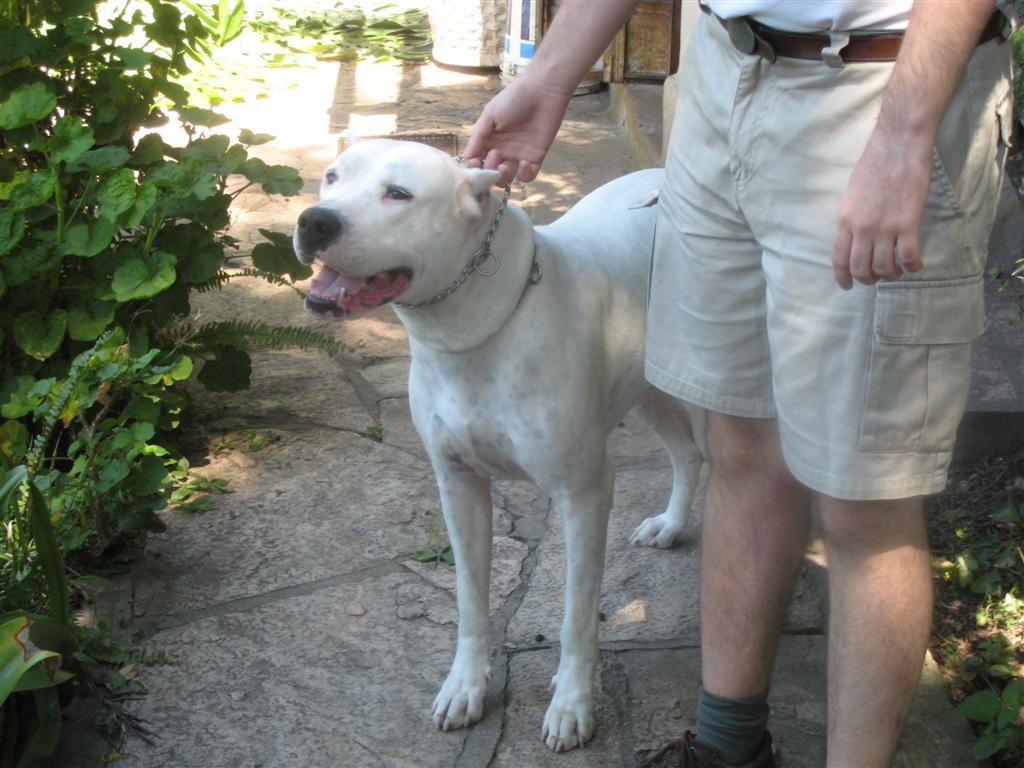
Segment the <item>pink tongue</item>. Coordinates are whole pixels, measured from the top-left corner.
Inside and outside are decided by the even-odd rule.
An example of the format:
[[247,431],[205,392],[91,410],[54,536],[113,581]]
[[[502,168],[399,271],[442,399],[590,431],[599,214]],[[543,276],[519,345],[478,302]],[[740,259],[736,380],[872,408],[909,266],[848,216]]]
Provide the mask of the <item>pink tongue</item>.
[[311,292],[320,298],[329,299],[336,299],[343,289],[349,294],[353,294],[365,286],[367,279],[347,275],[339,273],[327,266],[323,266],[313,280],[310,287]]

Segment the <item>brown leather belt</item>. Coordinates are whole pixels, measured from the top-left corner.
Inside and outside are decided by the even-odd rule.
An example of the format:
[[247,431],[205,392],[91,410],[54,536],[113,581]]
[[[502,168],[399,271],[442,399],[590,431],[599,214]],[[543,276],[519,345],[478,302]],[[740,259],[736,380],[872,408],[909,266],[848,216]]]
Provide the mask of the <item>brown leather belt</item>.
[[[748,54],[757,53],[771,60],[778,56],[797,59],[823,61],[823,50],[832,46],[832,39],[827,35],[790,32],[772,28],[746,18],[725,20],[716,16],[721,24],[726,28],[735,47]],[[848,42],[838,53],[843,62],[892,62],[896,60],[903,38],[902,32],[860,35],[851,35]],[[998,12],[993,14],[979,37],[978,45],[1003,37],[1004,17]]]

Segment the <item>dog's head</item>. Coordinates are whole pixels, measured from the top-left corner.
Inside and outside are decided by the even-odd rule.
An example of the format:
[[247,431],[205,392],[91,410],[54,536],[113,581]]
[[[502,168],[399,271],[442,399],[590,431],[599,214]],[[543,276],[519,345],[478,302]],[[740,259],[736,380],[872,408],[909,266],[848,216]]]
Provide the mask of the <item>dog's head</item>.
[[395,300],[411,302],[427,299],[445,287],[466,264],[465,250],[477,237],[498,172],[464,168],[442,151],[418,143],[376,139],[353,144],[326,169],[320,185],[320,202],[302,212],[292,240],[299,260],[308,266],[318,261],[321,266],[310,287],[306,306],[315,311],[342,317]]

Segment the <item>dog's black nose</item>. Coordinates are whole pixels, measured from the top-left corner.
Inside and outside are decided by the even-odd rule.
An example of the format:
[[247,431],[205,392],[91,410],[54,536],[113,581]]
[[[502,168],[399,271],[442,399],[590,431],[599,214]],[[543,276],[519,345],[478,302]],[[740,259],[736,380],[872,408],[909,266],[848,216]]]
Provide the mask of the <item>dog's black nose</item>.
[[297,223],[298,238],[300,247],[303,252],[313,255],[327,247],[339,237],[344,228],[344,222],[338,213],[322,206],[314,206],[307,209],[300,214]]

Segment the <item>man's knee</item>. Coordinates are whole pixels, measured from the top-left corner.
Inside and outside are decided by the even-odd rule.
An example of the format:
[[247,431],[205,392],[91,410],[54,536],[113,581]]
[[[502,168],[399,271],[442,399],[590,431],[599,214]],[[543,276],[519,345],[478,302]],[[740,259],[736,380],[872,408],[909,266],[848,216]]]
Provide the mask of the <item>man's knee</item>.
[[909,545],[918,546],[927,544],[922,497],[876,501],[848,501],[820,495],[818,503],[823,534],[830,553],[849,552],[878,552]]
[[713,471],[723,474],[746,476],[782,473],[788,473],[783,462],[777,422],[773,419],[760,419],[737,417],[711,412],[708,416],[708,444]]

